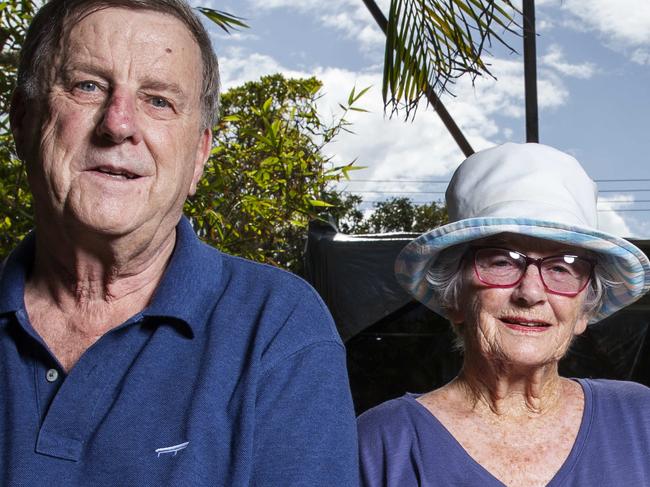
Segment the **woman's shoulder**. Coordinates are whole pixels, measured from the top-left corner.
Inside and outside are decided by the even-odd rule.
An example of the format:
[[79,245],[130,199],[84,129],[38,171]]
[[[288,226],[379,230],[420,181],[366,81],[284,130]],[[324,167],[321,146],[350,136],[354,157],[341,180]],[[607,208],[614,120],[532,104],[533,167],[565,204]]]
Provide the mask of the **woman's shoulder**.
[[417,432],[423,430],[432,431],[437,429],[437,421],[417,400],[417,394],[407,394],[401,397],[387,401],[361,414],[357,420],[359,443],[362,449],[407,448],[418,436]]
[[414,407],[415,395],[407,394],[401,397],[389,400],[362,413],[357,419],[357,423],[360,435],[380,432],[384,434],[410,428],[412,423],[412,418],[416,411]]
[[447,458],[443,453],[452,449],[444,447],[445,441],[437,432],[438,428],[434,417],[416,400],[416,396],[408,394],[399,398],[388,401],[365,412],[358,419],[359,449],[362,485],[366,486],[397,487],[415,485],[419,485],[421,480],[432,479],[432,472],[438,472],[437,467],[440,462],[446,462]]
[[635,414],[643,415],[644,419],[647,415],[648,406],[650,403],[650,388],[642,384],[634,382],[604,379],[578,379],[585,392],[587,403],[593,404],[594,411],[599,413],[599,416],[611,416],[615,417],[620,415],[622,411],[631,416]]
[[579,379],[585,391],[585,414],[580,434],[584,442],[572,474],[576,480],[576,485],[648,485],[647,480],[650,476],[650,465],[647,458],[647,453],[650,449],[650,416],[647,409],[650,404],[650,389],[644,385],[632,382],[601,379]]
[[647,407],[647,401],[650,400],[650,388],[640,383],[629,381],[605,379],[578,379],[580,384],[594,395],[596,399],[605,398],[628,401],[641,401],[645,402]]

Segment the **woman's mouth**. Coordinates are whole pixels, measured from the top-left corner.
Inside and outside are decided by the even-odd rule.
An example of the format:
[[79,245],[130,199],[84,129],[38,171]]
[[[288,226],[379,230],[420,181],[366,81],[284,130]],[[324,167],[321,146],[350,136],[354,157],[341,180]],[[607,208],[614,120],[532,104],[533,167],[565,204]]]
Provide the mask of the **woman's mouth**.
[[518,330],[537,331],[542,331],[551,327],[552,325],[545,321],[514,317],[505,317],[500,320],[509,328]]

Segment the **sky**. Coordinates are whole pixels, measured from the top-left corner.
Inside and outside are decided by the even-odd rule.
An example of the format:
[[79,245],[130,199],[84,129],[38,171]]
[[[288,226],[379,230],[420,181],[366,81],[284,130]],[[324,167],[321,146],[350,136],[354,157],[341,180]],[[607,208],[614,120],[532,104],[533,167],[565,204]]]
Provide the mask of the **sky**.
[[[465,158],[431,107],[421,106],[412,122],[384,113],[381,96],[384,36],[361,0],[193,0],[195,5],[223,10],[244,18],[250,28],[228,35],[208,24],[220,63],[223,90],[277,71],[292,77],[317,76],[324,84],[318,109],[323,118],[331,119],[352,88],[371,88],[358,104],[369,112],[349,114],[354,134],[343,134],[327,150],[337,164],[353,161],[366,169],[351,172],[351,181],[343,182],[338,189],[362,195],[369,209],[373,203],[393,196],[406,196],[417,202],[440,201],[453,171]],[[575,156],[599,186],[599,225],[602,230],[624,237],[650,240],[650,0],[538,0],[536,4],[540,141]],[[519,53],[511,53],[495,45],[488,60],[495,78],[461,79],[441,100],[476,151],[506,142],[525,142],[525,121],[522,38],[511,36],[506,39]],[[378,0],[380,7],[386,14],[390,0]]]

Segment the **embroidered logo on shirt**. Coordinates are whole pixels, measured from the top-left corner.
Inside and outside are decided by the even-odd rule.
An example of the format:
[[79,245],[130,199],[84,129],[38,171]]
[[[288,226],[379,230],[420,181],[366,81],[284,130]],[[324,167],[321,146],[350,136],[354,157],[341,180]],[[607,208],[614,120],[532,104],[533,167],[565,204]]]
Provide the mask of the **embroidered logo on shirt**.
[[156,453],[158,458],[162,455],[165,454],[173,454],[173,456],[177,456],[175,455],[180,451],[184,449],[189,445],[189,441],[177,445],[166,447],[156,449],[155,452]]

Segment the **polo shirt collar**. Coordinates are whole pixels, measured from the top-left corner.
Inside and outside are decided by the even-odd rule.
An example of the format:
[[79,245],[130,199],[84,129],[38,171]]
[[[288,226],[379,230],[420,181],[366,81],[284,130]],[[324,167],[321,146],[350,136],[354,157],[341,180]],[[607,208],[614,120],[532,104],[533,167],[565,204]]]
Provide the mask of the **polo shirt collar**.
[[222,292],[222,254],[200,241],[196,235],[187,217],[182,217],[176,228],[176,243],[174,251],[161,281],[158,286],[149,306],[142,312],[143,316],[172,318],[186,324],[191,335],[195,335],[205,323],[208,315]]
[[33,263],[35,247],[35,239],[34,232],[30,232],[10,254],[2,265],[0,272],[0,314],[15,312],[24,308],[24,292],[26,277],[31,270]]

